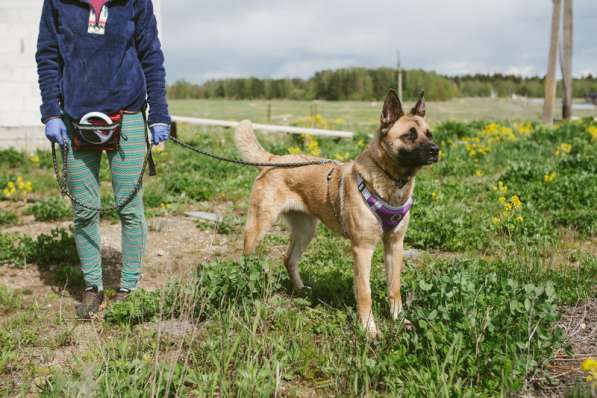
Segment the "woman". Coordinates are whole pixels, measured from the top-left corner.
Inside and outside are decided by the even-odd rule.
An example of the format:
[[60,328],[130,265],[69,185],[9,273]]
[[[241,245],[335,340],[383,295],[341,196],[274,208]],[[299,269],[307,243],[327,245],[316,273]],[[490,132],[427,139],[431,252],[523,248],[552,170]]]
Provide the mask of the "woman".
[[[143,166],[146,149],[144,113],[146,101],[150,107],[148,121],[154,146],[169,138],[170,120],[166,99],[164,59],[160,44],[151,0],[118,1],[114,0],[44,0],[36,57],[42,101],[41,112],[47,138],[52,142],[67,146],[68,152],[68,183],[70,191],[78,201],[94,208],[100,207],[99,171],[101,152],[73,148],[73,138],[76,133],[74,125],[85,115],[91,112],[100,112],[106,115],[122,114],[120,149],[107,151],[112,175],[112,182],[116,203],[123,203],[133,190]],[[98,212],[74,204],[74,231],[76,244],[86,285],[81,305],[77,308],[78,317],[87,318],[98,311],[103,299],[103,286]],[[119,211],[122,228],[122,263],[121,285],[117,292],[117,299],[123,299],[137,287],[141,274],[147,231],[141,190],[133,200]]]

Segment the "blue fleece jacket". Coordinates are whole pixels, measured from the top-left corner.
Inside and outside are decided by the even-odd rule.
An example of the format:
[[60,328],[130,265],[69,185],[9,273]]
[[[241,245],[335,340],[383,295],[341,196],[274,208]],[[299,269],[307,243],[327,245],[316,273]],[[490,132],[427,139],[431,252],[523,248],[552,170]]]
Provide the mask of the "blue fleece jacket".
[[61,115],[61,109],[72,118],[79,118],[89,112],[98,111],[109,114],[122,110],[140,111],[147,99],[150,107],[148,124],[170,123],[166,95],[164,60],[151,0],[111,0],[107,2],[107,16],[104,34],[89,33],[90,7],[87,0],[44,0],[36,56],[42,101],[41,110],[42,122]]

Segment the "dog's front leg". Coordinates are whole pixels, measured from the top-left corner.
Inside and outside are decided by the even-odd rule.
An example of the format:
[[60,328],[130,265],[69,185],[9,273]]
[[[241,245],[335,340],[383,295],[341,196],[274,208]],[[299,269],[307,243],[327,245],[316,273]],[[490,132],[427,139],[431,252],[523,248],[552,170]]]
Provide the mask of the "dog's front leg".
[[357,246],[353,245],[352,249],[354,260],[353,272],[354,276],[354,287],[357,307],[357,311],[361,325],[366,329],[367,333],[370,337],[377,337],[378,331],[374,319],[372,311],[372,303],[370,283],[371,260],[373,255],[374,247],[368,245],[364,246]]
[[401,287],[401,270],[402,266],[404,249],[403,242],[404,235],[400,236],[395,236],[389,235],[384,237],[384,260],[386,273],[390,311],[392,317],[395,321],[402,310]]

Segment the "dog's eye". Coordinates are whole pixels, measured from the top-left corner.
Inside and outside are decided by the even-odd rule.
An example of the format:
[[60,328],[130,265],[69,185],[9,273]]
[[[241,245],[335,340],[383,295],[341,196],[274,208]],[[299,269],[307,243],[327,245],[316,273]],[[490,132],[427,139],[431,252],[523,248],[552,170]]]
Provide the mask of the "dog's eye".
[[432,132],[429,130],[426,131],[426,136],[430,139],[434,138],[433,137]]
[[403,134],[400,138],[405,141],[415,141],[418,135],[418,133],[416,129],[415,128],[411,128],[407,133]]

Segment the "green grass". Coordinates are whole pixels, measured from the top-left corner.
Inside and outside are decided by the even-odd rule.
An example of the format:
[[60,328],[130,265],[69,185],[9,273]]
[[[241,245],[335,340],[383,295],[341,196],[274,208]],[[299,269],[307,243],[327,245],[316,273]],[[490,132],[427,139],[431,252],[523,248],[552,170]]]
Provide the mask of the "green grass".
[[[152,387],[162,395],[168,391],[174,395],[252,395],[265,396],[283,392],[289,395],[299,395],[312,391],[319,395],[359,396],[369,394],[420,396],[462,396],[507,394],[523,387],[526,375],[544,364],[556,348],[564,345],[563,331],[554,328],[559,304],[584,299],[597,273],[597,264],[594,259],[575,269],[546,270],[538,264],[525,266],[515,261],[487,261],[472,259],[433,261],[421,268],[407,267],[404,276],[404,294],[414,297],[406,313],[415,326],[415,332],[406,332],[401,322],[394,322],[386,316],[381,318],[382,338],[369,342],[357,326],[350,289],[350,269],[322,268],[312,256],[304,263],[305,273],[319,268],[312,293],[302,297],[292,297],[286,274],[278,264],[255,259],[204,264],[193,279],[179,282],[158,292],[135,292],[129,301],[112,306],[105,315],[106,321],[121,325],[118,340],[105,343],[101,350],[93,350],[73,368],[56,372],[45,387],[56,395],[77,392],[77,386],[87,383],[101,395],[119,394],[137,396],[147,391],[146,380],[152,380]],[[155,332],[141,333],[134,325],[160,319],[179,319],[197,326],[196,335],[186,335],[181,341]],[[375,306],[378,311],[387,310],[381,293],[384,282],[381,262],[376,261],[373,279]],[[337,240],[327,236],[324,243],[341,250]],[[180,356],[174,365],[165,358],[166,352]],[[101,366],[104,355],[110,356],[109,367]],[[84,374],[78,369],[92,369],[91,374]],[[324,253],[321,260],[329,261]]]
[[[304,101],[282,100],[271,101],[263,100],[170,100],[169,104],[172,113],[176,115],[216,119],[233,120],[250,119],[257,123],[290,124],[317,112],[326,118],[333,120],[339,118],[345,119],[345,128],[357,132],[370,132],[370,127],[375,127],[379,120],[379,114],[382,102],[334,101]],[[498,98],[461,98],[444,102],[428,102],[428,113],[427,117],[432,124],[453,120],[465,121],[482,120],[529,120],[538,121],[541,117],[542,103],[535,100],[517,100]],[[593,110],[575,110],[575,115],[582,117],[597,116],[597,108]],[[410,109],[415,103],[406,101],[403,109]],[[268,121],[268,104],[271,105],[270,119]],[[556,105],[558,111],[562,106]]]
[[[271,246],[285,246],[288,238],[285,232],[269,234],[255,258],[194,264],[195,274],[152,292],[136,291],[127,302],[109,307],[98,327],[98,340],[59,367],[37,370],[34,357],[21,353],[48,347],[52,350],[73,345],[72,322],[49,320],[61,332],[46,336],[43,325],[49,322],[35,306],[25,309],[18,292],[0,288],[0,313],[4,313],[0,335],[0,392],[26,391],[35,378],[43,396],[280,396],[330,395],[354,396],[509,396],[526,387],[529,376],[545,381],[545,364],[568,345],[562,330],[556,328],[560,306],[581,303],[595,297],[597,273],[594,239],[597,225],[592,213],[597,206],[597,143],[589,132],[597,130],[597,123],[588,119],[548,128],[534,122],[525,124],[487,121],[438,123],[457,110],[451,102],[452,111],[443,110],[442,104],[429,104],[435,138],[442,150],[440,163],[423,171],[417,180],[412,218],[405,245],[419,250],[419,258],[406,260],[401,294],[407,305],[405,313],[416,329],[407,332],[401,319],[395,323],[388,315],[382,253],[379,247],[373,258],[372,286],[374,309],[382,337],[370,342],[357,325],[352,288],[352,262],[347,241],[333,236],[323,225],[301,263],[301,273],[310,290],[293,293],[280,258],[270,256]],[[189,209],[207,209],[217,206],[226,218],[217,232],[240,240],[249,190],[258,171],[189,154],[171,143],[157,154],[159,176],[145,179],[145,198],[148,215],[180,214]],[[0,190],[20,176],[33,184],[32,205],[25,204],[22,198],[4,198],[3,212],[21,215],[29,210],[38,220],[58,220],[66,217],[64,203],[58,198],[47,153],[41,151],[36,159],[11,150],[0,155]],[[5,267],[36,263],[45,271],[55,269],[56,279],[80,286],[82,282],[71,232],[59,230],[35,238],[0,231],[0,262]],[[317,139],[322,157],[353,159],[363,148],[378,118],[379,104],[355,103],[322,103],[318,111],[323,116],[313,123],[358,131],[355,139]],[[264,122],[266,101],[172,101],[173,112],[218,118],[245,118]],[[181,138],[225,156],[238,157],[229,131],[181,126]],[[310,102],[273,102],[272,117],[287,115],[286,123],[309,125]],[[310,150],[302,136],[259,135],[265,148],[282,155],[292,147]],[[508,108],[514,103],[500,100],[463,100],[460,110],[487,116],[493,106]],[[104,162],[101,173],[102,197],[110,198],[109,170]],[[511,115],[533,119],[534,115],[518,110]],[[460,118],[477,118],[471,113],[455,115]],[[7,215],[7,226],[19,220]],[[477,101],[487,101],[485,110]]]

